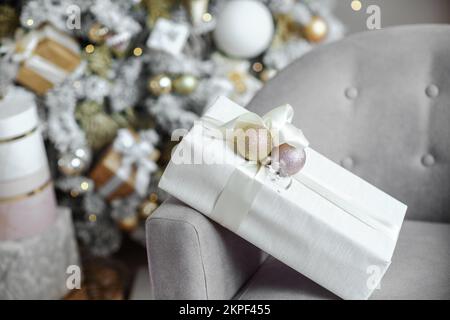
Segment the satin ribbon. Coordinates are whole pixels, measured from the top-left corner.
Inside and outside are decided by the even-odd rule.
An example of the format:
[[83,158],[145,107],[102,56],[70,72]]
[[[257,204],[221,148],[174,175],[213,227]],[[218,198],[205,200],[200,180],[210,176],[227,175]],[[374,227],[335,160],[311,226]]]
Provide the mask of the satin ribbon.
[[[243,165],[238,165],[229,178],[225,186],[219,195],[210,214],[212,218],[233,231],[237,231],[241,223],[251,210],[254,202],[263,186],[268,183],[273,183],[273,175],[266,166],[254,161],[246,161]],[[202,124],[206,134],[216,138],[220,136],[225,137],[224,132],[229,129],[241,128],[250,125],[256,128],[265,128],[269,130],[273,139],[273,145],[277,146],[286,143],[297,148],[307,148],[309,144],[302,131],[291,124],[294,112],[290,105],[284,105],[274,109],[262,117],[250,112],[246,112],[223,124],[216,118],[206,116],[202,118]],[[338,190],[333,190],[319,183],[312,177],[300,171],[292,177],[292,183],[300,183],[371,228],[381,231],[395,239],[396,233],[393,227],[383,221],[379,221],[371,210],[349,195],[342,193]],[[278,192],[288,192],[288,190],[277,187]],[[220,135],[214,134],[216,130],[220,130]]]
[[289,105],[283,105],[272,110],[262,117],[254,113],[250,112],[243,113],[232,120],[222,124],[219,120],[211,117],[205,116],[202,119],[203,126],[208,130],[215,131],[219,131],[222,136],[229,137],[232,130],[247,128],[264,129],[269,130],[272,140],[272,146],[276,147],[282,144],[287,144],[302,149],[308,147],[309,143],[301,130],[291,124],[294,113],[293,108]]
[[35,30],[29,33],[19,40],[19,52],[13,55],[13,60],[16,62],[21,62],[28,68],[32,70],[48,81],[54,84],[59,84],[66,78],[69,72],[47,60],[39,56],[34,54],[35,49],[42,40],[49,39],[58,43],[75,53],[79,53],[79,48],[75,41],[55,30],[49,26],[45,26],[40,30]]
[[134,137],[128,129],[120,129],[118,135],[113,144],[113,149],[122,155],[122,160],[121,165],[115,174],[115,176],[99,189],[99,193],[104,197],[106,197],[115,191],[123,182],[128,180],[133,171],[134,168],[136,168],[135,192],[141,197],[145,196],[150,180],[151,173],[155,172],[158,168],[155,162],[150,159],[150,156],[155,149],[151,143],[142,138],[138,140]]

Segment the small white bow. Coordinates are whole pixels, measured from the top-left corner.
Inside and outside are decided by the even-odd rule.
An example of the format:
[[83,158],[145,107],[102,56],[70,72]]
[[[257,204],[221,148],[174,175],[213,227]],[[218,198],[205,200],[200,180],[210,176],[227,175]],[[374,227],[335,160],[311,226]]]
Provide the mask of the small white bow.
[[150,156],[155,149],[150,142],[142,139],[138,140],[134,137],[128,129],[120,129],[112,147],[123,156],[122,163],[117,173],[118,176],[125,180],[130,176],[133,166],[137,167],[135,189],[140,196],[145,196],[149,183],[150,183],[151,173],[155,172],[158,168],[155,162],[150,159]]

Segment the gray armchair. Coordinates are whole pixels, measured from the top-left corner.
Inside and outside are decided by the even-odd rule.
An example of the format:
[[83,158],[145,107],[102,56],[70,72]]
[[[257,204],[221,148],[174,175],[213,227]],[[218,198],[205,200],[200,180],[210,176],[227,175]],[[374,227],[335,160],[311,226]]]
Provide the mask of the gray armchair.
[[[450,299],[450,26],[429,25],[401,27],[357,34],[336,43],[325,45],[296,61],[267,84],[252,101],[248,108],[261,114],[278,105],[290,103],[296,111],[294,123],[303,130],[315,149],[408,205],[407,219],[403,226],[390,268],[372,298],[377,299]],[[155,299],[337,299],[334,295],[177,200],[169,199],[147,221],[147,243],[152,294]]]

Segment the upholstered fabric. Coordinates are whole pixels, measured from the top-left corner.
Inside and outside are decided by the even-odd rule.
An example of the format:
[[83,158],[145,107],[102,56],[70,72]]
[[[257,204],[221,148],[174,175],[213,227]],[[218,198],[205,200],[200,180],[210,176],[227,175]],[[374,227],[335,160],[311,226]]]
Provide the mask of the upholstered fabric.
[[213,222],[196,211],[171,198],[156,211],[147,222],[147,246],[149,261],[150,279],[153,297],[157,299],[231,299],[240,288],[253,274],[267,255],[249,243]]
[[289,66],[265,86],[250,103],[248,109],[263,114],[274,107],[286,103],[291,104],[295,110],[294,124],[301,128],[315,149],[408,205],[407,218],[431,221],[450,222],[450,41],[450,26],[446,25],[399,27],[361,33],[332,44],[323,46],[309,53]]
[[[395,253],[390,268],[383,279],[379,288],[372,295],[371,299],[450,299],[450,224],[446,224],[412,221],[406,221],[403,227]],[[288,300],[339,299],[339,298],[289,267],[270,257],[266,261],[243,289],[239,292],[235,298],[242,299],[279,299]],[[373,274],[367,274],[369,278]]]

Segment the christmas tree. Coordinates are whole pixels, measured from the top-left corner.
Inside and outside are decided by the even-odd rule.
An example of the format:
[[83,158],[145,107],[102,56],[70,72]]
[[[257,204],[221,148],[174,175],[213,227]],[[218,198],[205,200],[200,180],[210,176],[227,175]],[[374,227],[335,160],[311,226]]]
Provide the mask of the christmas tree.
[[166,197],[156,186],[175,144],[170,138],[174,129],[188,129],[210,103],[221,94],[245,106],[263,85],[278,72],[318,45],[339,39],[344,33],[344,26],[332,15],[333,1],[259,0],[128,0],[64,0],[58,1],[32,0],[28,1],[3,1],[0,7],[1,66],[0,94],[4,94],[10,86],[24,86],[36,95],[48,153],[60,204],[72,208],[78,241],[84,252],[98,256],[108,256],[120,249],[124,233],[139,243],[144,243],[144,221]]

